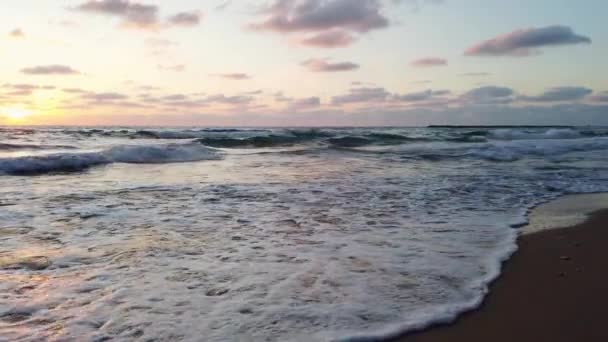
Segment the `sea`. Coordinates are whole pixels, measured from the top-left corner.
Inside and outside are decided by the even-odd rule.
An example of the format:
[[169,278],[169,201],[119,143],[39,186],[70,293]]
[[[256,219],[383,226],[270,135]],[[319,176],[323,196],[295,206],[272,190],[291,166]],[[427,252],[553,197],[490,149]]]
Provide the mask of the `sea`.
[[4,127],[0,129],[0,341],[377,341],[451,319],[479,305],[488,291],[488,284],[500,274],[501,264],[517,249],[516,240],[531,208],[563,195],[608,191],[608,127],[447,127],[387,128],[159,128],[125,127]]

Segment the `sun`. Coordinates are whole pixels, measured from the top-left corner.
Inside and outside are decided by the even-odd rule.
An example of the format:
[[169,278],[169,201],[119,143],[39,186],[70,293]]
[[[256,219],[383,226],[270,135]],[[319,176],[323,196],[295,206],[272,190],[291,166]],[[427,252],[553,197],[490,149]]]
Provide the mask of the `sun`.
[[0,109],[0,115],[4,116],[9,119],[12,120],[17,121],[22,120],[32,115],[32,111],[23,108],[13,107],[8,107],[10,108],[6,108]]

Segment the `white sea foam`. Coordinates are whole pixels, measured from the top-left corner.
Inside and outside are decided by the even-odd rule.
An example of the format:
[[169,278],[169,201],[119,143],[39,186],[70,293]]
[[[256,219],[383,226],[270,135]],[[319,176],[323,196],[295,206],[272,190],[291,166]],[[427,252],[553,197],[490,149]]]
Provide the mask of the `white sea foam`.
[[498,140],[521,140],[544,139],[571,139],[580,138],[581,134],[576,130],[567,128],[561,129],[552,128],[545,131],[528,131],[520,129],[499,129],[490,131],[488,137]]
[[0,173],[9,174],[34,174],[54,172],[81,171],[93,166],[115,163],[149,164],[156,163],[175,163],[219,159],[218,153],[200,144],[173,144],[169,145],[118,146],[99,152],[67,153],[62,153],[11,158],[0,158]]
[[[57,177],[0,177],[0,236],[4,249],[0,257],[0,289],[4,296],[0,306],[0,335],[9,340],[118,340],[199,341],[202,335],[206,341],[373,341],[455,318],[462,311],[478,306],[486,293],[488,282],[499,274],[501,262],[515,249],[515,238],[529,208],[563,194],[608,190],[608,144],[604,138],[548,139],[479,142],[406,142],[402,145],[365,148],[361,150],[322,148],[285,153],[234,153],[228,150],[223,160],[194,166],[171,162],[218,158],[216,151],[197,144],[114,147],[118,138],[81,139],[70,136],[60,144],[106,144],[100,152],[75,154],[78,158],[125,164]],[[436,139],[432,130],[392,129],[390,133]],[[339,136],[365,136],[378,130],[334,130]],[[47,262],[32,266],[14,261],[35,257]],[[440,136],[462,136],[469,131],[438,131]],[[140,162],[164,164],[141,168]]]
[[102,153],[114,162],[129,163],[172,163],[187,162],[218,159],[219,155],[218,152],[196,143],[191,144],[154,145],[146,146],[122,146],[114,147]]
[[55,154],[40,156],[32,156],[13,158],[6,158],[0,159],[0,173],[9,174],[20,174],[43,173],[59,171],[80,171],[95,165],[101,165],[113,162],[101,153],[92,152],[90,153],[73,153]]
[[529,223],[522,229],[525,234],[535,233],[543,230],[559,228],[570,227],[582,223],[588,219],[590,214],[597,211],[608,208],[608,194],[604,193],[592,193],[590,194],[579,194],[564,196],[556,200],[545,203],[535,208],[529,215]]
[[608,149],[608,138],[602,137],[594,138],[571,139],[557,140],[526,140],[489,143],[479,147],[475,147],[469,150],[468,154],[486,159],[500,161],[514,161],[526,157],[553,157],[575,152],[606,150]]

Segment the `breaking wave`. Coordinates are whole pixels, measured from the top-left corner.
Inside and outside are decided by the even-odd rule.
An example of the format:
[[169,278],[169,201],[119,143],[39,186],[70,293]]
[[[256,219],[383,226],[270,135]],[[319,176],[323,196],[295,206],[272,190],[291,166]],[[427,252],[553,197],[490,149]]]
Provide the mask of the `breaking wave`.
[[274,147],[287,146],[312,140],[301,137],[291,136],[268,135],[270,136],[258,136],[247,138],[237,138],[221,137],[215,138],[211,137],[198,139],[197,141],[202,144],[207,146],[221,148],[239,148],[254,147],[258,148],[267,147]]
[[77,149],[76,147],[68,145],[45,145],[23,144],[14,144],[0,143],[0,151],[6,151],[29,150],[39,150],[62,149]]
[[581,133],[573,129],[568,128],[564,129],[551,129],[541,132],[533,132],[514,129],[500,129],[489,132],[488,136],[492,139],[499,140],[526,140],[549,139],[574,139],[582,137]]
[[[465,310],[476,307],[488,290],[487,284],[499,274],[501,263],[514,250],[516,237],[529,208],[563,194],[608,190],[608,139],[606,128],[522,127],[473,127],[465,128],[388,128],[258,129],[41,128],[26,137],[0,128],[0,143],[17,150],[0,159],[0,175],[31,175],[81,171],[92,167],[126,162],[117,169],[54,178],[0,177],[0,229],[5,230],[6,258],[0,261],[0,271],[7,275],[0,320],[5,322],[0,334],[10,340],[78,339],[93,340],[188,340],[225,341],[227,336],[242,340],[293,341],[376,341],[452,319]],[[222,158],[228,156],[225,161],[197,165],[141,167],[138,164],[187,162]],[[79,151],[26,150],[49,144],[78,146]],[[127,144],[120,139],[140,139]]]
[[527,141],[512,141],[500,144],[489,144],[478,148],[474,148],[469,151],[470,155],[493,161],[501,161],[505,162],[518,160],[525,157],[553,157],[575,152],[595,151],[608,149],[608,138],[585,138],[587,139],[565,140]]
[[199,144],[172,144],[170,145],[132,146],[120,146],[97,152],[71,153],[62,153],[40,156],[32,156],[0,159],[0,174],[17,175],[24,175],[83,171],[91,167],[115,163],[148,164],[189,162],[220,159],[220,154]]

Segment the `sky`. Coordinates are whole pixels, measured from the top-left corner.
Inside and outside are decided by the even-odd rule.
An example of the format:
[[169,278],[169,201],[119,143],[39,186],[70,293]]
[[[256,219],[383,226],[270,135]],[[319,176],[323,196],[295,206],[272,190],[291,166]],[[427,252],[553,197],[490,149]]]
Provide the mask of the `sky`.
[[0,18],[0,125],[213,126],[416,126],[432,124],[459,125],[608,125],[608,31],[605,24],[608,2],[604,0],[280,0],[44,0],[3,0]]

